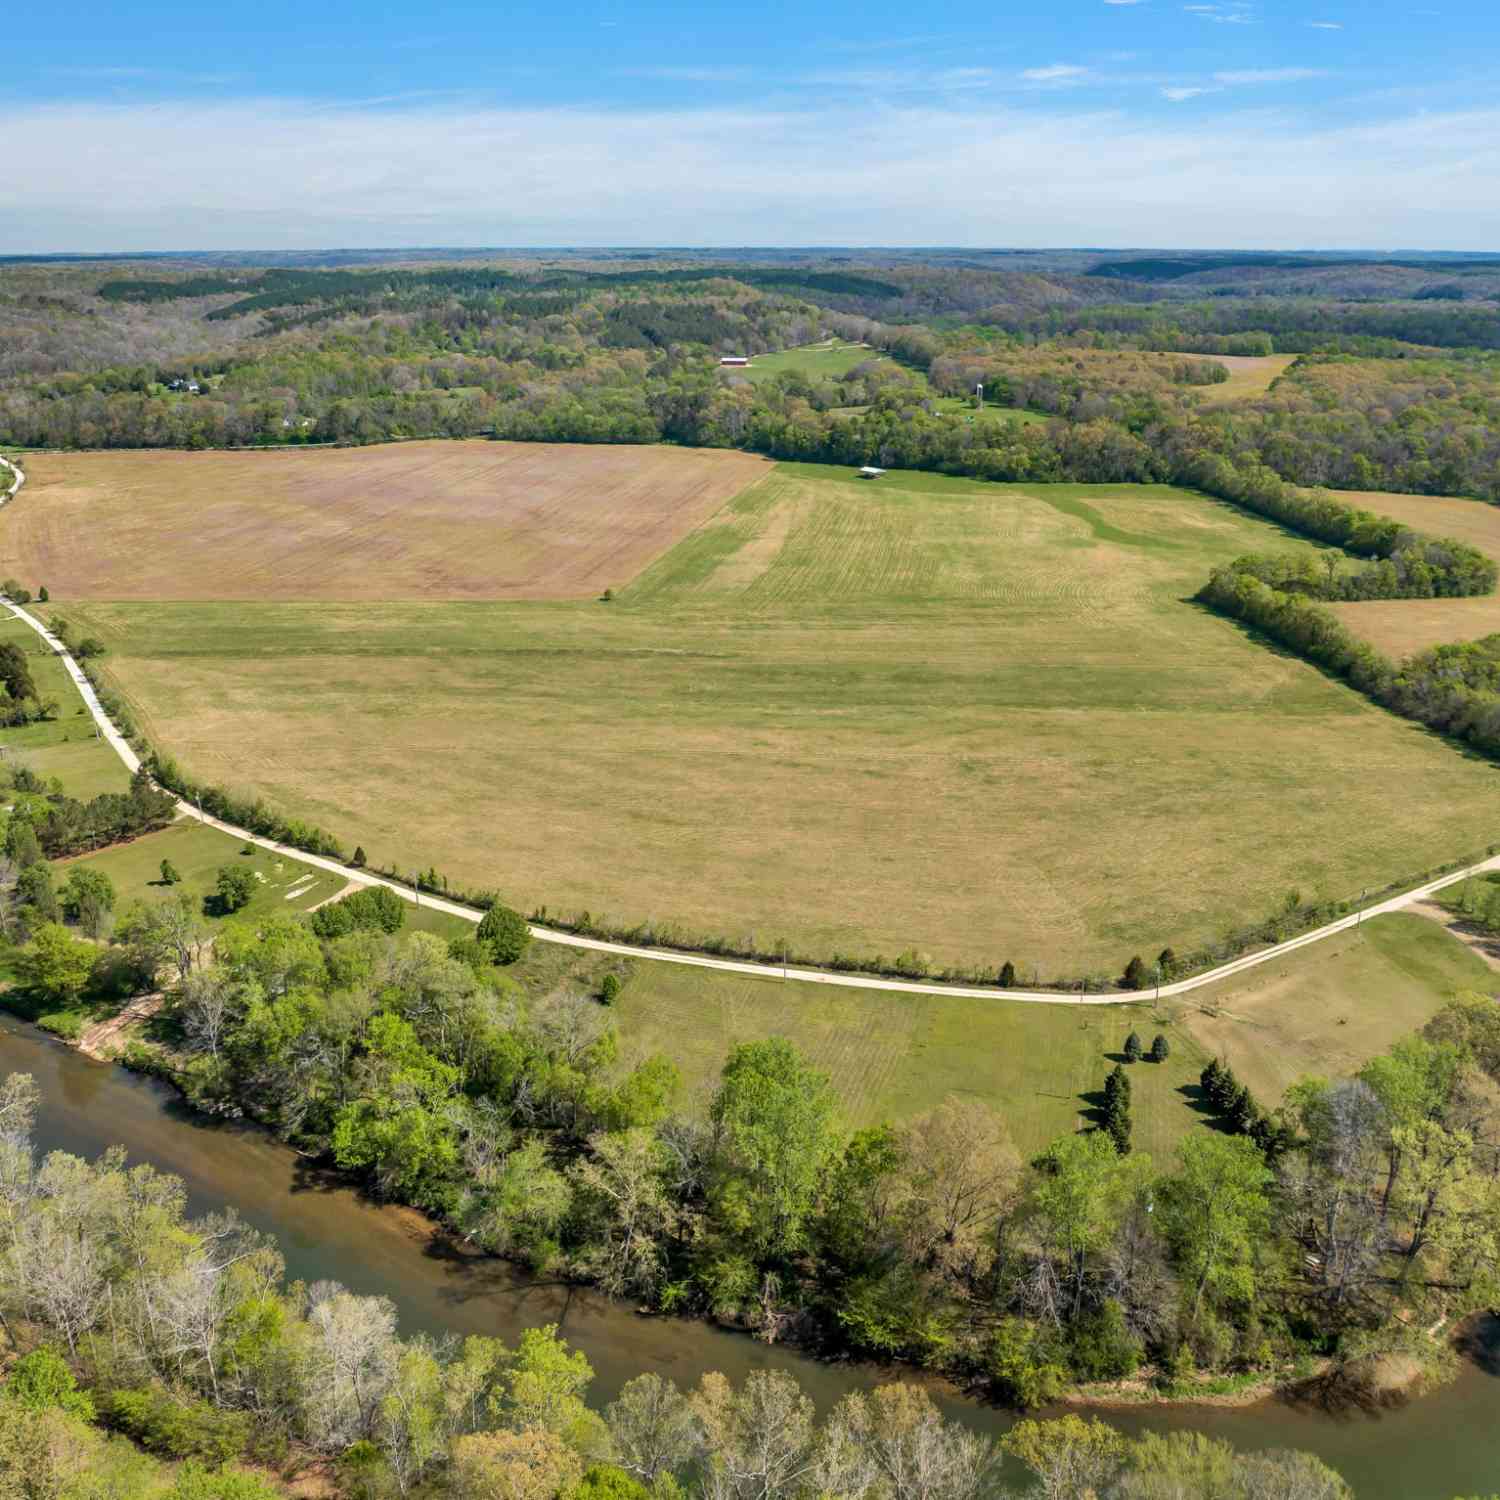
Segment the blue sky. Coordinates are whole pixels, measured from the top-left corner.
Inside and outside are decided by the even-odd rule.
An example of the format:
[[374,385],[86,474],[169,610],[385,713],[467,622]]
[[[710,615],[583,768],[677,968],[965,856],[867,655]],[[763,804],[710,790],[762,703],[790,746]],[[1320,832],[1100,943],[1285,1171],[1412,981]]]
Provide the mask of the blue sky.
[[0,249],[15,251],[433,244],[893,244],[1500,248],[1500,11],[1491,0],[1442,0],[1431,6],[1327,0],[1058,0],[973,6],[864,3],[717,5],[673,3],[506,7],[440,0],[428,5],[266,2],[256,7],[84,0],[84,4],[16,7],[7,20],[8,69],[0,86]]

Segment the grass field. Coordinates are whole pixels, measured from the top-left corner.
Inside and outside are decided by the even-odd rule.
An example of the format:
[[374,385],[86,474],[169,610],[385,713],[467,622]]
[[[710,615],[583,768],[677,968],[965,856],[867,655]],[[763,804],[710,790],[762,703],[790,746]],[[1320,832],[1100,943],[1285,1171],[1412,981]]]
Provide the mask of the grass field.
[[1245,356],[1212,355],[1206,358],[1227,368],[1230,374],[1229,382],[1205,389],[1205,405],[1216,405],[1265,395],[1274,383],[1298,359],[1297,355]]
[[623,583],[770,466],[744,453],[652,447],[438,441],[335,450],[183,453],[143,451],[41,455],[29,464],[29,482],[0,525],[0,571],[48,587],[54,599],[217,600],[583,599]]
[[1424,1024],[1452,995],[1468,989],[1493,994],[1500,990],[1500,974],[1436,922],[1411,912],[1382,916],[1245,974],[1196,991],[1173,1005],[1183,1027],[1204,1050],[1228,1056],[1241,1080],[1264,1102],[1273,1103],[1292,1080],[1310,1071],[1333,1077],[1355,1071],[1363,1061]]
[[[60,873],[79,863],[106,873],[115,886],[118,912],[135,900],[159,901],[184,890],[200,900],[214,890],[218,869],[230,865],[247,867],[257,875],[256,892],[242,914],[253,916],[279,911],[298,914],[340,893],[346,882],[339,876],[251,845],[253,853],[245,854],[243,841],[191,819],[181,819],[166,829],[135,841],[55,864]],[[159,880],[162,860],[170,860],[182,877],[182,884],[170,888]]]
[[[536,1000],[553,993],[596,994],[604,971],[622,972],[626,982],[615,1007],[624,1067],[657,1050],[673,1058],[684,1075],[683,1106],[702,1107],[733,1043],[775,1035],[788,1036],[831,1076],[851,1125],[920,1113],[950,1093],[984,1098],[1002,1112],[1020,1148],[1031,1152],[1060,1134],[1087,1127],[1105,1077],[1130,1030],[1168,1035],[1173,1053],[1165,1065],[1132,1068],[1136,1147],[1163,1157],[1182,1133],[1202,1121],[1193,1082],[1209,1052],[1224,1054],[1265,1105],[1274,1104],[1287,1083],[1307,1069],[1345,1073],[1423,1022],[1452,994],[1465,988],[1494,993],[1500,978],[1474,953],[1432,921],[1404,914],[1385,917],[1181,1000],[1104,1008],[904,995],[756,979],[665,963],[633,962],[539,942],[511,973]],[[170,858],[193,897],[206,896],[223,864],[244,864],[261,875],[248,914],[306,911],[343,888],[341,877],[259,849],[245,854],[240,840],[186,819],[157,834],[79,860],[111,875],[121,910],[136,899],[164,900],[173,890],[160,884],[160,862]],[[424,908],[408,908],[406,925],[449,937],[469,932],[469,924]],[[47,1021],[69,1035],[95,1014],[86,1008]]]
[[897,954],[911,946],[942,963],[1016,964],[1047,977],[1115,974],[1132,953],[1193,946],[1270,911],[1293,885],[1306,896],[1347,897],[1485,842],[1500,815],[1496,772],[1187,602],[1212,565],[1250,550],[1305,545],[1222,503],[1162,487],[1002,486],[910,473],[862,484],[844,470],[787,464],[739,495],[620,592],[613,604],[69,604],[66,613],[112,646],[106,665],[153,736],[198,775],[235,786],[363,844],[377,863],[434,864],[458,884],[501,888],[517,904],[634,923],[644,919],[810,953]]
[[791,371],[813,379],[837,378],[859,365],[870,362],[889,362],[880,352],[865,345],[833,340],[828,342],[754,356],[750,365],[740,370],[729,371],[733,375],[741,375],[756,383],[770,382],[782,373]]
[[[1377,601],[1334,606],[1349,628],[1397,661],[1433,645],[1472,640],[1500,631],[1500,593],[1477,598]],[[1430,533],[1462,540],[1500,561],[1500,507],[1472,499],[1348,491],[1342,497],[1372,511]]]
[[7,762],[23,764],[41,776],[61,779],[68,794],[83,801],[105,792],[120,792],[128,789],[129,777],[118,757],[95,733],[94,726],[61,662],[42,644],[35,631],[9,614],[0,624],[0,641],[19,645],[28,656],[31,673],[42,698],[59,704],[56,718],[0,731],[0,754]]
[[1024,1152],[1088,1123],[1089,1096],[1100,1088],[1132,1029],[1147,1043],[1160,1030],[1173,1049],[1166,1065],[1131,1068],[1136,1147],[1164,1156],[1182,1133],[1201,1120],[1194,1084],[1208,1055],[1224,1055],[1264,1105],[1274,1107],[1288,1083],[1306,1073],[1345,1074],[1422,1024],[1459,990],[1500,990],[1500,977],[1433,921],[1412,914],[1385,916],[1260,969],[1179,1000],[1105,1009],[896,995],[715,974],[664,964],[636,965],[616,1004],[624,1055],[632,1059],[660,1050],[682,1069],[688,1099],[701,1100],[711,1091],[730,1045],[773,1035],[787,1035],[832,1078],[851,1124],[919,1114],[949,1093],[981,1097],[1001,1111]]

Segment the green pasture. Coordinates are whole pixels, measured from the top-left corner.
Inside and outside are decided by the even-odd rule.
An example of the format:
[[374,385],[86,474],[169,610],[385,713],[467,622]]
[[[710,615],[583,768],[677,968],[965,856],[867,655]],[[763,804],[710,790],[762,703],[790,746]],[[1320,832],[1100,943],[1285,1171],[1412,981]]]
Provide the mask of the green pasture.
[[858,365],[869,362],[885,362],[888,358],[876,350],[863,345],[834,341],[753,357],[750,366],[730,373],[747,376],[754,383],[765,383],[788,371],[803,375],[810,379],[836,378],[847,373]]
[[[342,877],[253,845],[190,818],[181,818],[165,830],[73,860],[54,862],[59,880],[73,864],[83,864],[107,874],[117,890],[117,912],[135,900],[158,901],[186,891],[199,901],[213,893],[219,868],[230,865],[248,867],[256,876],[256,888],[250,904],[237,915],[263,916],[278,912],[301,913],[340,893],[346,882]],[[167,887],[161,880],[160,865],[168,859],[182,876],[181,884]]]
[[1173,1002],[1174,1012],[1201,1048],[1229,1057],[1239,1076],[1265,1104],[1274,1104],[1289,1083],[1309,1072],[1333,1076],[1355,1072],[1364,1059],[1386,1049],[1396,1039],[1417,1030],[1451,998],[1462,991],[1500,994],[1500,973],[1436,921],[1411,911],[1385,915]]
[[1500,815],[1497,772],[1191,602],[1210,568],[1246,551],[1310,545],[1219,501],[1162,486],[1020,486],[899,472],[869,483],[838,467],[781,464],[604,603],[382,604],[91,604],[68,612],[111,647],[104,666],[152,737],[192,770],[364,845],[373,864],[438,868],[456,885],[500,889],[513,904],[631,925],[646,921],[809,956],[928,954],[933,965],[1013,963],[1050,977],[1116,976],[1132,954],[1195,947],[1280,908],[1287,894],[1343,900],[1493,839]]
[[1198,1105],[1197,1076],[1210,1054],[1226,1058],[1267,1109],[1276,1106],[1287,1084],[1308,1073],[1349,1074],[1401,1036],[1419,1029],[1449,998],[1463,990],[1500,991],[1500,976],[1436,922],[1407,913],[1390,915],[1183,998],[1111,1008],[895,994],[722,974],[662,962],[632,965],[615,1006],[624,1056],[630,1060],[661,1051],[682,1070],[687,1100],[707,1098],[731,1045],[775,1035],[787,1036],[831,1076],[851,1125],[918,1114],[951,1093],[980,1097],[1000,1111],[1023,1152],[1090,1123],[1089,1109],[1131,1030],[1148,1046],[1158,1031],[1167,1036],[1172,1052],[1163,1065],[1130,1066],[1135,1148],[1165,1157],[1181,1134],[1206,1120]]
[[0,642],[14,642],[26,652],[31,673],[42,698],[59,704],[56,718],[21,726],[0,729],[0,758],[11,764],[23,764],[44,778],[60,778],[68,794],[82,801],[105,792],[121,792],[128,788],[129,776],[115,752],[96,734],[95,727],[62,663],[31,628],[12,615],[0,621]]

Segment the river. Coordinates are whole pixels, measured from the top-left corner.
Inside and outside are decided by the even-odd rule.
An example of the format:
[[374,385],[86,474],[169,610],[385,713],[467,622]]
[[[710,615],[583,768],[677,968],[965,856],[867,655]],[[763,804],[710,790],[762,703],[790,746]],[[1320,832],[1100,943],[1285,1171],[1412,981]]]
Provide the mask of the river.
[[[756,1368],[788,1369],[824,1410],[846,1391],[877,1385],[890,1374],[866,1365],[828,1365],[697,1322],[643,1316],[586,1290],[536,1282],[505,1263],[456,1255],[414,1212],[368,1204],[346,1185],[328,1179],[263,1132],[245,1125],[203,1122],[157,1082],[88,1059],[9,1017],[0,1017],[0,1073],[28,1071],[40,1086],[37,1146],[93,1157],[112,1144],[184,1179],[193,1211],[226,1205],[279,1242],[291,1277],[336,1280],[361,1294],[384,1294],[398,1307],[404,1331],[483,1333],[513,1341],[524,1327],[556,1321],[571,1344],[586,1354],[597,1373],[591,1399],[607,1402],[632,1375],[651,1369],[689,1386],[705,1371],[718,1369],[737,1381]],[[1338,1418],[1269,1401],[1246,1408],[1126,1408],[1102,1413],[1128,1432],[1190,1428],[1229,1440],[1242,1449],[1293,1447],[1315,1452],[1348,1478],[1360,1500],[1444,1500],[1500,1489],[1500,1323],[1490,1320],[1492,1361],[1466,1363],[1458,1380],[1434,1395],[1376,1415],[1358,1413]],[[998,1435],[1014,1418],[942,1388],[936,1392],[948,1415]]]

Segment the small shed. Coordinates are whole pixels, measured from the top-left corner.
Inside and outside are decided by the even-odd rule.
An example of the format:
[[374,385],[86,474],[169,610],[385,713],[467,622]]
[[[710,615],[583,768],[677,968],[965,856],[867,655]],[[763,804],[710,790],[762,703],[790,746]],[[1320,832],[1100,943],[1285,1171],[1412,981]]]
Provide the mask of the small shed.
[[751,361],[747,356],[732,355],[721,356],[720,363],[721,367],[733,367],[737,368],[748,367]]
[[859,471],[859,477],[863,479],[870,480],[878,479],[887,473],[886,469],[869,465],[861,467]]

